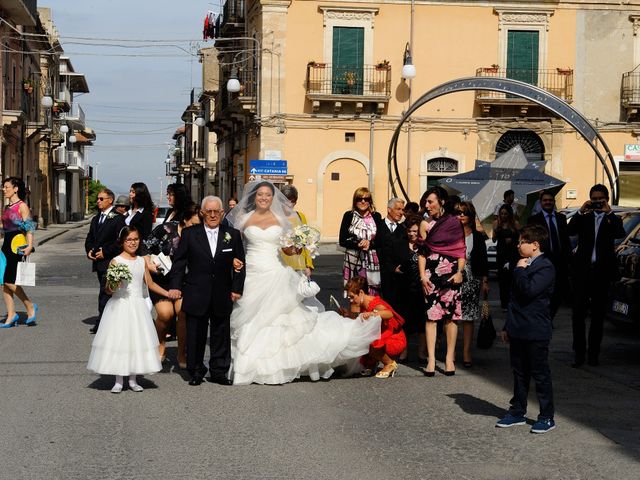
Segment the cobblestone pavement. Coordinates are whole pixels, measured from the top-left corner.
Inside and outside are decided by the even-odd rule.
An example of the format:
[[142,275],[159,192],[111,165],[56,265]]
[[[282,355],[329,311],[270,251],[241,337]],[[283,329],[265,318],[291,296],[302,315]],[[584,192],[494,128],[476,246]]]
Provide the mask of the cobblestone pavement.
[[[638,478],[640,451],[640,340],[637,334],[607,326],[601,367],[569,368],[571,358],[569,309],[563,309],[557,320],[551,355],[558,428],[544,436],[531,435],[525,426],[500,431],[492,425],[504,414],[510,395],[511,384],[506,347],[497,343],[489,351],[476,351],[472,370],[459,367],[455,377],[423,377],[414,362],[401,366],[397,377],[385,381],[372,378],[336,379],[318,382],[300,381],[284,386],[223,387],[210,384],[189,388],[175,365],[175,343],[170,344],[168,363],[164,372],[142,379],[145,391],[139,395],[128,390],[117,396],[109,393],[113,378],[100,378],[85,369],[92,338],[88,331],[97,307],[97,283],[82,248],[87,225],[65,232],[41,245],[35,255],[39,285],[27,291],[40,306],[38,326],[0,330],[0,441],[2,445],[1,478],[200,479],[258,479],[281,478],[304,479],[561,479]],[[324,288],[321,299],[340,294],[340,255],[326,255],[317,259],[316,279]],[[532,392],[530,415],[535,417],[538,408]],[[496,325],[500,327],[502,313],[494,307]]]

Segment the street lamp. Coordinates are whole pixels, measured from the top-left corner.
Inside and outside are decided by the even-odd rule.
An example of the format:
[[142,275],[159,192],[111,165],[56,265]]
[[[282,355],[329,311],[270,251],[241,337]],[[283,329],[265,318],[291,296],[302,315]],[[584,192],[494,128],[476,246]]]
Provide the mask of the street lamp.
[[412,61],[411,51],[409,43],[407,42],[404,53],[403,59],[402,78],[410,80],[416,77],[416,69]]
[[65,135],[69,132],[69,128],[66,124],[62,124],[60,127],[60,133],[65,134]]
[[199,127],[204,127],[206,124],[206,120],[203,118],[202,113],[199,113],[197,117],[194,122],[195,125]]
[[226,87],[228,92],[232,93],[236,93],[240,91],[241,87],[240,82],[238,78],[237,68],[234,66],[231,71],[230,77],[227,82]]
[[45,109],[49,109],[53,107],[53,99],[48,93],[41,98],[41,104]]

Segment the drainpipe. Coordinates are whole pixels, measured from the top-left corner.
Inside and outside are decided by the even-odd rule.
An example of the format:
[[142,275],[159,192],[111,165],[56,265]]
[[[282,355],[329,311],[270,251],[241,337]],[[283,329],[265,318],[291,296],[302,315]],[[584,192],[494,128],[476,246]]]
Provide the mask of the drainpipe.
[[369,178],[368,185],[369,191],[373,193],[374,189],[374,144],[375,122],[375,114],[372,113],[370,123],[370,131],[369,154]]

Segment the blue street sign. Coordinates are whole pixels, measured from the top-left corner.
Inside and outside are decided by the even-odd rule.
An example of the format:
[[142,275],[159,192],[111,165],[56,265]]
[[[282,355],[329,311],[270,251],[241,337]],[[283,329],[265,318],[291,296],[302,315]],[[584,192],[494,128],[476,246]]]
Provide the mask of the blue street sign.
[[250,160],[249,165],[249,173],[253,175],[287,175],[287,160]]

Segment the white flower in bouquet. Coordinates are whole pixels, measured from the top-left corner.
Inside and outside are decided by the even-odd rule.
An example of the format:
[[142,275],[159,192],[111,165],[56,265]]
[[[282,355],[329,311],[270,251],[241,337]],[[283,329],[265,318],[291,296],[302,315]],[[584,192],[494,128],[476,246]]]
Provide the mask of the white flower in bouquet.
[[312,259],[319,255],[319,249],[320,233],[318,229],[305,224],[296,227],[284,234],[281,239],[281,245],[286,248],[293,247],[297,249],[307,249]]
[[130,270],[128,266],[123,264],[118,263],[114,263],[109,266],[106,275],[106,284],[110,290],[114,291],[120,286],[123,281],[128,281],[129,283],[132,279],[132,275]]

